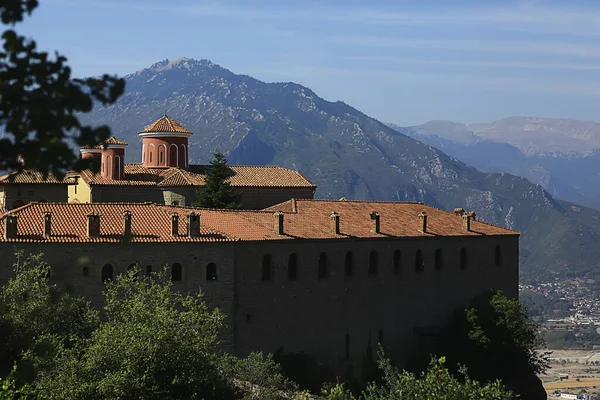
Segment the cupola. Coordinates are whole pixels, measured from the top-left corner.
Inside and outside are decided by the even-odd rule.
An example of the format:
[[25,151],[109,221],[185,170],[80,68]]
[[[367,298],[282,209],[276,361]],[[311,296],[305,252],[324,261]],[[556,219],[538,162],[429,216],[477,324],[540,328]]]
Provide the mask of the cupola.
[[193,134],[177,122],[165,115],[137,134],[142,138],[142,166],[150,168],[166,168],[171,167],[184,168],[188,168],[188,138]]
[[124,163],[126,143],[118,139],[113,136],[104,142],[101,146],[101,175],[103,178],[115,180],[120,180],[124,178]]

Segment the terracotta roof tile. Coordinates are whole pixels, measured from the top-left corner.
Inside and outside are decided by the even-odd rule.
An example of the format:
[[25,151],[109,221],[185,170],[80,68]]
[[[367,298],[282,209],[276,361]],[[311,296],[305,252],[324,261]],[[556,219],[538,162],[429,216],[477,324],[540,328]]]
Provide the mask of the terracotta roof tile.
[[[188,207],[178,207],[145,203],[93,203],[89,204],[41,203],[29,204],[10,212],[18,215],[18,237],[7,241],[28,242],[46,241],[57,242],[120,242],[124,225],[123,214],[125,210],[132,211],[132,242],[222,241],[233,240],[251,241],[266,240],[323,239],[413,237],[509,235],[518,235],[518,232],[477,221],[472,221],[470,232],[463,229],[461,216],[419,203],[343,201],[311,200],[295,200],[295,212],[286,211],[293,208],[292,201],[260,211],[199,209]],[[202,234],[199,238],[171,237],[171,212],[179,213],[179,233],[184,234],[186,227],[186,215],[193,211],[200,214]],[[86,215],[93,212],[101,214],[101,238],[88,239],[86,235]],[[274,230],[274,211],[284,209],[284,235],[277,234]],[[52,236],[47,239],[43,238],[43,214],[46,210],[52,213]],[[370,213],[377,211],[380,216],[380,233],[372,233]],[[418,231],[418,215],[421,211],[428,214],[427,233]],[[331,214],[333,210],[340,215],[340,235],[331,230]],[[4,222],[0,220],[0,237],[4,230]]]
[[114,136],[111,137],[105,141],[104,142],[105,145],[127,145],[127,143],[123,141],[118,139]]
[[138,133],[160,132],[173,133],[183,133],[192,134],[192,132],[185,128],[176,121],[168,117],[165,113],[165,115],[157,120]]
[[13,172],[0,177],[0,183],[19,184],[65,184],[69,182],[58,180],[53,174],[49,174],[45,177],[41,172],[30,170],[25,170],[18,172]]

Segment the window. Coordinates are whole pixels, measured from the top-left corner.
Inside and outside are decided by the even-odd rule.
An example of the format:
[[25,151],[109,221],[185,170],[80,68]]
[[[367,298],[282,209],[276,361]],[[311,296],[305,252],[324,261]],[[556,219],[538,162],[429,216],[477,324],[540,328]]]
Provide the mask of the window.
[[206,280],[209,281],[216,281],[217,279],[217,268],[216,263],[212,262],[207,265],[206,270]]
[[178,263],[176,263],[172,265],[171,270],[171,280],[174,281],[182,281],[182,265]]
[[163,162],[163,152],[159,152],[159,164]]
[[296,253],[291,253],[288,257],[288,279],[292,280],[296,280],[297,278],[297,257]]
[[319,279],[323,279],[327,278],[328,273],[327,272],[327,256],[325,252],[321,252],[319,256],[318,263],[318,277]]
[[400,273],[401,269],[401,254],[400,250],[395,250],[393,256],[393,269],[395,274],[396,274]]
[[349,360],[350,356],[350,341],[349,334],[346,334],[345,337],[345,359],[348,360]]
[[83,267],[82,273],[84,277],[85,275],[86,277],[89,276],[89,268],[87,267]]
[[152,272],[152,267],[151,265],[147,265],[146,268],[146,274],[151,274]]
[[441,270],[443,267],[443,257],[442,250],[438,248],[435,252],[435,269],[437,270]]
[[114,280],[113,279],[113,266],[110,264],[105,264],[102,268],[101,275],[103,284],[104,283]]
[[78,192],[78,183],[74,185],[74,194],[77,194]]
[[460,251],[460,268],[462,269],[466,269],[467,267],[467,252],[466,248],[462,247]]
[[498,244],[495,248],[495,266],[502,266],[502,255],[501,248]]
[[348,251],[345,256],[345,277],[351,277],[353,274],[353,253],[350,251]]
[[150,151],[149,156],[149,163],[152,163],[152,151]]
[[272,279],[271,268],[271,255],[269,254],[264,254],[262,258],[262,276],[261,280],[264,281],[269,281]]
[[369,255],[369,261],[368,276],[370,277],[374,277],[377,275],[378,261],[378,253],[375,251],[371,251]]
[[424,271],[424,265],[422,252],[421,250],[417,250],[415,256],[415,270],[416,272],[420,272]]

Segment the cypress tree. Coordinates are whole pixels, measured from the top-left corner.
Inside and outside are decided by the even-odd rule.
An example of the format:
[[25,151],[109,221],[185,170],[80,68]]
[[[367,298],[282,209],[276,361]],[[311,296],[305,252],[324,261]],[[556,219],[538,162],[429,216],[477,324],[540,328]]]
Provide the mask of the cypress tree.
[[225,155],[221,152],[217,152],[211,161],[205,176],[205,185],[198,192],[197,200],[194,203],[195,206],[207,208],[232,209],[237,209],[241,207],[240,203],[241,199],[239,194],[235,193],[228,180],[233,174],[232,170],[228,167]]

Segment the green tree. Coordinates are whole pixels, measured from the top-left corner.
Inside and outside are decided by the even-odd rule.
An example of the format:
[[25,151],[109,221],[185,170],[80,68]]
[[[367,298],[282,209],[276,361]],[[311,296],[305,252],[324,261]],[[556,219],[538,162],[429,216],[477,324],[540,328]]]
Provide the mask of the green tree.
[[60,176],[69,168],[80,169],[90,167],[90,161],[79,160],[72,147],[97,144],[109,137],[110,132],[107,126],[93,128],[82,124],[77,117],[79,113],[91,111],[95,101],[105,104],[113,103],[124,91],[124,80],[104,74],[101,78],[71,79],[71,70],[66,63],[67,59],[57,53],[52,60],[46,52],[37,51],[36,42],[19,35],[13,28],[38,6],[38,0],[13,0],[0,2],[0,20],[9,27],[2,34],[3,47],[0,51],[0,130],[6,133],[0,141],[0,169],[5,170],[35,169],[44,172],[50,172]]
[[488,291],[474,299],[470,308],[457,312],[441,335],[442,341],[439,353],[445,355],[452,365],[465,365],[473,379],[484,382],[488,382],[499,379],[514,392],[528,399],[545,398],[546,394],[537,375],[545,372],[548,367],[548,358],[546,353],[539,353],[535,351],[543,345],[537,335],[538,329],[536,324],[528,317],[526,308],[516,299],[508,298],[499,291]]
[[[471,379],[464,370],[460,370],[460,380],[452,375],[445,366],[445,358],[432,359],[428,369],[417,376],[408,372],[401,372],[392,366],[390,361],[384,357],[383,353],[380,348],[378,366],[383,375],[383,381],[381,385],[371,382],[358,399],[365,400],[464,400],[480,399],[493,400],[507,400],[516,398],[512,392],[504,388],[499,381],[483,385]],[[326,389],[322,392],[326,400],[356,400],[355,396],[343,386],[339,384]]]
[[219,152],[214,154],[214,158],[207,169],[205,180],[205,185],[198,192],[197,199],[194,203],[195,206],[207,208],[234,209],[240,208],[240,196],[235,193],[228,180],[232,175],[232,170],[228,167],[226,158],[223,153]]
[[93,332],[89,339],[81,341],[79,346],[64,351],[56,360],[52,370],[42,374],[36,385],[40,398],[59,399],[224,399],[238,397],[237,390],[229,376],[219,368],[218,336],[223,325],[224,315],[218,310],[209,311],[200,294],[187,295],[174,291],[165,269],[161,272],[147,276],[142,274],[136,269],[108,284],[105,294],[104,319],[97,330]]

